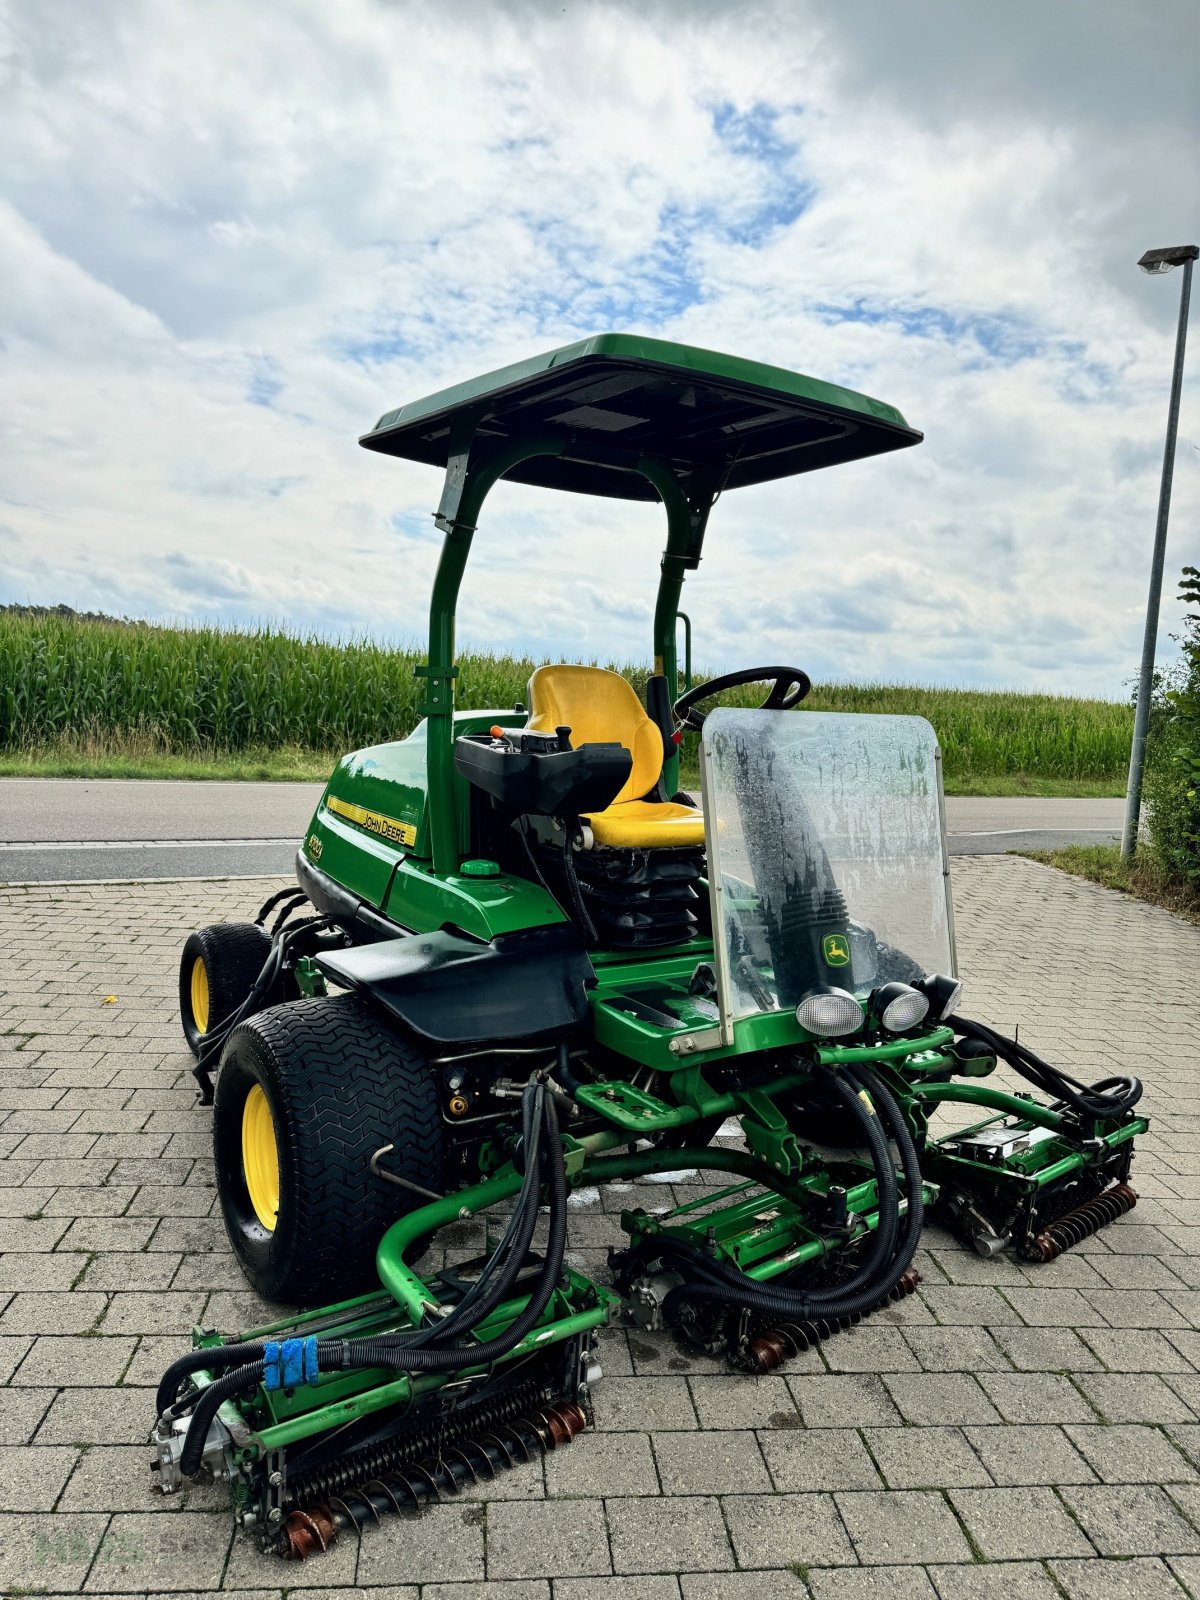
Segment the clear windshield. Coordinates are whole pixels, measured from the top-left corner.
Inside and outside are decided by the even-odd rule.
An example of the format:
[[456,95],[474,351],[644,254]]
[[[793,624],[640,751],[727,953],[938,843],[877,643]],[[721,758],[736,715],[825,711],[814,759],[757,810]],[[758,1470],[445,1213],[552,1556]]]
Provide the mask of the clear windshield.
[[952,928],[942,826],[938,750],[935,732],[923,718],[808,712],[772,712],[719,708],[708,714],[702,734],[709,872],[715,884],[714,919],[730,981],[733,1016],[792,1008],[816,984],[831,984],[863,995],[881,982],[953,971]]

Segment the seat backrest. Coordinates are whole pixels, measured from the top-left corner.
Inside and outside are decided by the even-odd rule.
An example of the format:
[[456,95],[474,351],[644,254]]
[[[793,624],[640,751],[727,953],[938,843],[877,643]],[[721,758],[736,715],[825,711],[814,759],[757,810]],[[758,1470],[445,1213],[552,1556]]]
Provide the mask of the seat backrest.
[[644,797],[653,789],[661,776],[664,754],[662,735],[641,704],[631,685],[620,675],[603,669],[577,665],[548,665],[536,669],[529,681],[530,713],[529,727],[536,732],[553,732],[557,726],[570,726],[572,747],[599,742],[619,742],[630,751],[633,761],[630,776],[611,804]]

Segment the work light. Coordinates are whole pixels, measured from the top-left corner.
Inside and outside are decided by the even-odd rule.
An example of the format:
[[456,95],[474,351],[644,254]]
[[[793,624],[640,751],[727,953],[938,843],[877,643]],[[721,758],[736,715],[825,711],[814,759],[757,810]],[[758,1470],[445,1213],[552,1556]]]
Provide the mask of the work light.
[[899,982],[891,982],[874,991],[870,1000],[870,1012],[884,1031],[897,1034],[907,1032],[924,1020],[930,1009],[930,999],[913,986]]
[[929,1019],[936,1021],[951,1015],[957,1010],[963,987],[962,982],[956,978],[939,974],[931,974],[919,980],[912,986],[929,1000]]
[[858,1000],[846,990],[831,986],[821,986],[807,992],[796,1007],[796,1017],[801,1026],[812,1035],[822,1038],[838,1037],[859,1031],[863,1024],[863,1010]]

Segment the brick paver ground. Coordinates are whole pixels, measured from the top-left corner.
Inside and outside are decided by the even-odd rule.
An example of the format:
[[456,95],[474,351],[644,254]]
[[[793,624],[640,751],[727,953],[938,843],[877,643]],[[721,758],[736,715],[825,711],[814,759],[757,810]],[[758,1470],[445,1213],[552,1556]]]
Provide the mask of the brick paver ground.
[[[6,1593],[348,1592],[437,1600],[470,1593],[485,1600],[950,1600],[1200,1596],[1200,1106],[1196,1105],[1200,929],[1029,862],[999,858],[955,862],[958,931],[969,1013],[1011,1027],[1080,1076],[1133,1069],[1145,1077],[1154,1128],[1138,1149],[1136,1213],[1046,1268],[975,1257],[931,1225],[920,1261],[925,1283],[916,1297],[758,1383],[682,1355],[667,1338],[606,1334],[595,1431],[549,1461],[510,1473],[482,1496],[387,1525],[300,1568],[265,1559],[233,1532],[219,1492],[210,1487],[162,1502],[147,1489],[151,1387],[195,1320],[233,1330],[259,1318],[215,1216],[207,1112],[197,1108],[176,1021],[175,974],[181,936],[195,923],[247,915],[273,882],[0,888],[0,1465],[0,1590]],[[662,1205],[671,1191],[661,1184],[606,1194],[573,1210],[572,1247],[576,1262],[599,1273],[622,1205]]]

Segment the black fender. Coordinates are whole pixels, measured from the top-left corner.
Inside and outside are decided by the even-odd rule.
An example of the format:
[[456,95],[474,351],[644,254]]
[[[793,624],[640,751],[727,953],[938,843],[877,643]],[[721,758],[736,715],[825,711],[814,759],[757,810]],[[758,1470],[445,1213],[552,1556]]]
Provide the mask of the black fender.
[[426,1043],[440,1047],[554,1043],[587,1022],[590,1008],[586,990],[596,983],[594,969],[578,931],[568,924],[558,924],[501,935],[487,942],[450,929],[384,940],[345,950],[317,954],[317,964],[327,977],[370,998]]

